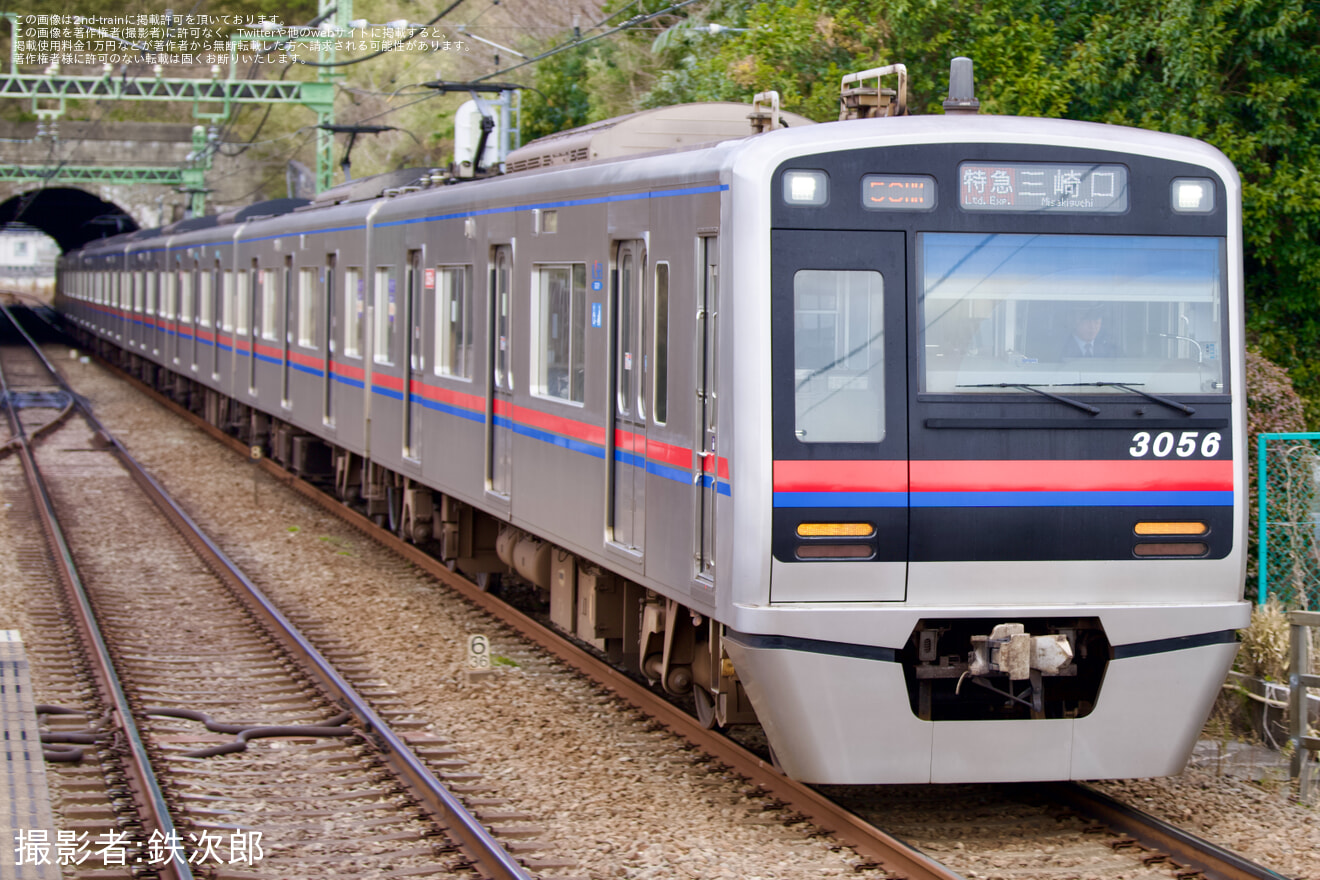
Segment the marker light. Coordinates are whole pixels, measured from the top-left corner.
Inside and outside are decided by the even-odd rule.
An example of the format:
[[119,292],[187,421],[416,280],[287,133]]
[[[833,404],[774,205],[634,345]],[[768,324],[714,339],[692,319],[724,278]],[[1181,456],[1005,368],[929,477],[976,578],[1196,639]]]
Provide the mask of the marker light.
[[1189,542],[1187,543],[1140,543],[1135,545],[1133,549],[1134,555],[1138,557],[1202,557],[1208,554],[1208,548],[1206,544],[1201,542]]
[[1172,206],[1175,211],[1181,213],[1211,213],[1214,209],[1214,189],[1212,181],[1207,179],[1179,178],[1172,182]]
[[874,526],[869,523],[802,523],[797,526],[797,534],[801,537],[869,537],[875,533]]
[[828,177],[824,171],[792,170],[785,173],[783,178],[784,190],[784,199],[788,204],[814,206],[824,205],[828,198]]
[[800,559],[868,559],[873,556],[875,551],[869,544],[815,544],[813,545],[799,545],[796,549],[796,556]]
[[1208,527],[1205,523],[1197,522],[1138,522],[1134,530],[1136,535],[1149,536],[1153,535],[1168,536],[1196,536],[1208,533]]

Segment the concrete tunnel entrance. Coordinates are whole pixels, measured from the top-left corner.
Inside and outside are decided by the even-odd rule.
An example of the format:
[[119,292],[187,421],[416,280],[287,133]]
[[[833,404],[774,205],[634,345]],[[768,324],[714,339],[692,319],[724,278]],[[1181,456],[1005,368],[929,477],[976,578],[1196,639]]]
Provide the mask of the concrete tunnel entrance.
[[19,223],[39,229],[57,242],[62,252],[67,252],[90,241],[138,229],[138,225],[127,212],[117,206],[81,189],[61,187],[50,187],[32,190],[15,196],[0,204],[0,227],[10,223]]

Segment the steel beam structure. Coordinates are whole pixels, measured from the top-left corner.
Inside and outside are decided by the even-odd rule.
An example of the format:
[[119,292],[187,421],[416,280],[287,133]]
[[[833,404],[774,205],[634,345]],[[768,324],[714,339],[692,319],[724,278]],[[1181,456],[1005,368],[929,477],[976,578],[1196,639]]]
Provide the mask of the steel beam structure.
[[[218,77],[218,67],[212,67],[211,77],[162,77],[159,65],[153,78],[117,76],[107,71],[101,75],[65,75],[54,65],[43,74],[21,73],[16,52],[18,17],[12,13],[0,13],[10,21],[14,48],[8,72],[0,73],[0,99],[30,100],[32,113],[45,122],[64,116],[69,100],[123,100],[191,103],[193,118],[214,123],[229,118],[236,105],[281,103],[301,105],[317,114],[316,183],[319,192],[333,185],[333,136],[324,127],[334,123],[334,67],[321,66],[317,82],[236,79],[239,46],[265,43],[300,42],[316,45],[322,63],[334,59],[334,36],[304,35],[288,36],[244,30],[230,36],[229,78]],[[0,181],[39,180],[173,185],[191,194],[190,210],[195,214],[203,211],[206,188],[203,177],[211,164],[212,145],[195,134],[191,165],[172,169],[128,166],[28,166],[0,164]],[[337,9],[320,0],[323,17],[346,21],[352,5],[341,1]]]

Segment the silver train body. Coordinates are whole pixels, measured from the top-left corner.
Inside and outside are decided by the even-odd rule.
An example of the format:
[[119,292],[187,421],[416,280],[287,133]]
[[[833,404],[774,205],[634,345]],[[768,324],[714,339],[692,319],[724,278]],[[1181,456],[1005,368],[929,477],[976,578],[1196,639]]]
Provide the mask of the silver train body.
[[691,695],[709,724],[760,721],[785,772],[816,783],[980,782],[1167,775],[1180,771],[1220,689],[1244,624],[1245,500],[1240,180],[1220,152],[1184,137],[1067,121],[951,115],[873,119],[795,127],[671,151],[574,162],[448,186],[407,187],[359,201],[348,186],[334,199],[272,216],[222,218],[106,239],[62,258],[58,307],[81,338],[206,416],[481,578],[515,573],[541,589],[558,626],[641,670],[662,688]]

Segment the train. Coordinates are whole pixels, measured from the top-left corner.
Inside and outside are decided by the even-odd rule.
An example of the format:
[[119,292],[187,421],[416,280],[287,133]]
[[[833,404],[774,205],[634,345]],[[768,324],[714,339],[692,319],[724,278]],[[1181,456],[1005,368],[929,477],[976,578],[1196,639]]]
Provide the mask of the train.
[[777,765],[800,781],[849,784],[991,782],[1159,776],[1180,773],[1220,690],[1251,609],[1244,600],[1246,499],[1241,181],[1223,153],[1194,139],[1112,125],[979,113],[965,62],[955,61],[944,115],[906,112],[906,70],[897,64],[843,78],[840,121],[812,123],[766,100],[648,110],[525,144],[489,174],[406,170],[342,184],[305,203],[282,200],[99,240],[61,256],[57,308],[79,341],[478,581],[532,585],[554,625],[690,704],[704,725],[761,724]]

